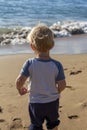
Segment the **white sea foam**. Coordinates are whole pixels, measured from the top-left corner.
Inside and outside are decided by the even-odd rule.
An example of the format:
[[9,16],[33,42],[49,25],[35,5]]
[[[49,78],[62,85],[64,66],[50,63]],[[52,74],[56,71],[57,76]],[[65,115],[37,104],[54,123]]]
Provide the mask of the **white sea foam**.
[[62,37],[74,35],[79,34],[83,34],[87,33],[87,22],[75,21],[69,21],[65,22],[59,22],[55,23],[50,27],[53,31],[55,35],[55,37]]
[[[62,22],[58,21],[59,22],[55,23],[51,26],[50,25],[50,30],[51,28],[53,32],[55,37],[59,38],[60,37],[67,37],[78,34],[86,34],[87,32],[87,22],[85,21],[81,22],[83,21],[66,21]],[[23,44],[27,43],[27,42],[26,38],[28,34],[31,30],[33,28],[29,27],[21,27],[19,28],[14,28],[12,32],[3,34],[4,35],[0,35],[0,45],[4,45],[11,44],[13,45],[18,44]]]

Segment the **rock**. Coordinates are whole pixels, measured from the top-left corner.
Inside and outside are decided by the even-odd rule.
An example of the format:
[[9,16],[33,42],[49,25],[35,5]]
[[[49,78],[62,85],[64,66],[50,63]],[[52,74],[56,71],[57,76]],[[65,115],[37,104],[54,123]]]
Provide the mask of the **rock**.
[[57,31],[53,31],[54,35],[54,37],[58,37],[56,38],[62,37],[71,36],[71,35],[68,31],[64,29],[65,30]]
[[1,44],[2,45],[6,45],[11,43],[11,39],[6,39],[2,41]]
[[[53,32],[54,33],[54,37],[58,37],[56,38],[70,36],[78,34],[82,34],[87,33],[87,22],[73,21],[63,22],[57,21],[59,22],[55,23],[51,26],[50,27],[50,28]],[[10,33],[5,33],[1,35],[0,36],[0,45],[13,44],[13,45],[18,44],[24,44],[28,41],[26,39],[28,34],[31,30],[31,28],[29,27],[24,27],[22,28],[16,28],[11,31],[8,32]]]
[[4,39],[2,35],[1,34],[0,37],[0,44]]
[[70,27],[66,29],[73,35],[78,34],[83,34],[84,33],[83,29],[77,26],[73,26],[75,27]]

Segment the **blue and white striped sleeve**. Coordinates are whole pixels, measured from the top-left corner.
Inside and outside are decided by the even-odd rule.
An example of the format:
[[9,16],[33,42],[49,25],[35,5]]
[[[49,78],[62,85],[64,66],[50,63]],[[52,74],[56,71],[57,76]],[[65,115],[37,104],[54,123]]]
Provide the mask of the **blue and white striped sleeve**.
[[30,63],[28,59],[23,65],[22,70],[21,68],[20,74],[25,76],[28,77],[30,76],[29,71],[29,69]]

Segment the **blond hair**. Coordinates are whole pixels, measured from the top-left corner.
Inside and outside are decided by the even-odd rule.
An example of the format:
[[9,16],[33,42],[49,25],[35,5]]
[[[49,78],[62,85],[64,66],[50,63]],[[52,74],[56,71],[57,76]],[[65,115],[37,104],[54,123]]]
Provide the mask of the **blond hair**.
[[28,38],[27,38],[30,44],[33,45],[38,52],[44,52],[48,51],[53,48],[54,44],[54,40],[52,39],[54,39],[53,32],[45,25],[37,25],[39,26],[35,26],[31,31],[28,36]]

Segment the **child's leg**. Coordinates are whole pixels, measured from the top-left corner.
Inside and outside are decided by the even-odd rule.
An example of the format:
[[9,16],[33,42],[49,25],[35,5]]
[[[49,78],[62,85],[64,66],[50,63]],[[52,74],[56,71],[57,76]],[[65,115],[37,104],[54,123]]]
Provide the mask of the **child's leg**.
[[60,122],[58,118],[59,116],[58,112],[59,104],[59,100],[55,100],[57,101],[54,101],[48,104],[46,109],[47,113],[47,115],[46,119],[47,123],[46,125],[48,130],[58,130],[58,126]]
[[35,103],[30,103],[29,106],[29,111],[31,122],[30,127],[29,125],[29,130],[43,130],[43,126],[42,125],[44,121],[44,117],[43,113],[44,114],[43,110],[44,110],[43,108],[43,104]]

